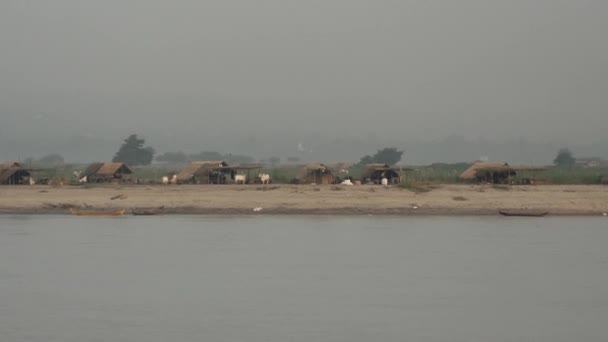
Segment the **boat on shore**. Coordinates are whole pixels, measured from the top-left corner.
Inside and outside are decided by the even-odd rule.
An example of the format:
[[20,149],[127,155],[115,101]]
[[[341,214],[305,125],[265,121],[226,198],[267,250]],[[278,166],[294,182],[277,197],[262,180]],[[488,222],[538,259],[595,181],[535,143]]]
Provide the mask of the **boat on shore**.
[[547,215],[549,213],[546,211],[541,210],[521,209],[502,209],[504,210],[499,210],[499,213],[504,216],[521,217],[542,217]]
[[79,210],[72,208],[70,208],[70,212],[72,215],[79,216],[123,216],[125,213],[125,209],[113,210],[108,211],[98,210]]

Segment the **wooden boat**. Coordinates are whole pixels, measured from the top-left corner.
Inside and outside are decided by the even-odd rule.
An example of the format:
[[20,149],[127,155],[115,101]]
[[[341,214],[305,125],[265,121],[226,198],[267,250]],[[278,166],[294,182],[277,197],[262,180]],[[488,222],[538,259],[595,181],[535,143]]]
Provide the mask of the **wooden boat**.
[[549,212],[540,210],[518,209],[508,210],[504,209],[506,210],[499,210],[499,213],[504,216],[509,216],[530,217],[542,217],[547,215],[548,213]]
[[70,208],[70,212],[72,215],[79,216],[121,216],[125,214],[125,209],[115,210],[109,211],[87,210],[79,210],[72,208]]

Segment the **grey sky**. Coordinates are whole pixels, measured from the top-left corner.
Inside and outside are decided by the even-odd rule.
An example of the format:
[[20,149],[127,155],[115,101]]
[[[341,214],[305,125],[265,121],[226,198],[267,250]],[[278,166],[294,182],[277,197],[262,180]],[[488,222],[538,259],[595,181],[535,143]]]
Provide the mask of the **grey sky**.
[[0,5],[0,139],[54,140],[78,134],[94,138],[120,138],[134,131],[144,135],[162,150],[183,148],[195,149],[199,145],[227,144],[235,148],[272,137],[274,141],[295,142],[303,140],[383,136],[402,141],[441,139],[451,135],[498,140],[525,138],[533,141],[584,144],[601,139],[608,129],[608,2],[601,0],[442,0],[376,0],[221,0],[163,1],[155,0],[53,1],[3,0]]

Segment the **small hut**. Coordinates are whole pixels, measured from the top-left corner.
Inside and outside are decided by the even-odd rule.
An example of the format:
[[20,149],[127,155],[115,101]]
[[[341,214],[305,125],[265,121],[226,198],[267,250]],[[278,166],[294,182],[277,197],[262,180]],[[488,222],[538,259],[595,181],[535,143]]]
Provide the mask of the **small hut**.
[[460,179],[467,182],[484,182],[496,184],[508,184],[512,178],[516,176],[516,172],[508,163],[492,162],[476,162],[461,174]]
[[306,165],[296,176],[296,182],[302,184],[335,184],[335,178],[331,170],[323,164],[319,163],[315,163]]
[[87,182],[95,183],[110,182],[115,182],[124,180],[125,176],[133,173],[131,169],[127,165],[123,163],[107,162],[103,163],[99,162],[97,163],[93,163],[89,165],[82,176],[87,176]]
[[399,169],[394,168],[386,164],[368,164],[363,168],[362,175],[362,179],[368,182],[376,184],[380,184],[383,178],[387,178],[389,184],[397,184],[401,182],[401,177],[399,173]]
[[29,171],[21,167],[20,163],[14,162],[4,162],[0,164],[0,184],[7,185],[15,185],[30,184],[31,175]]
[[226,184],[227,180],[234,177],[234,172],[225,161],[197,161],[192,163],[177,174],[177,182],[180,184]]
[[258,164],[241,164],[234,166],[230,166],[231,171],[231,182],[235,183],[235,175],[239,174],[240,175],[244,175],[246,178],[245,184],[261,183],[259,176],[264,165]]

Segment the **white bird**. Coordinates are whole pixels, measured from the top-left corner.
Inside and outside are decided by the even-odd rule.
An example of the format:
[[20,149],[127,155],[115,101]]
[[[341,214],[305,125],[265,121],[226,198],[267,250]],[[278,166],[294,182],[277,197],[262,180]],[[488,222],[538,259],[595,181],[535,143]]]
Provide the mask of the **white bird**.
[[260,212],[262,209],[262,207],[257,207],[252,209],[254,210],[252,211],[256,212]]
[[79,178],[79,183],[87,183],[88,181],[88,180],[87,176],[82,177],[80,180]]
[[351,181],[350,179],[347,179],[342,182],[341,181],[341,185],[354,185]]

